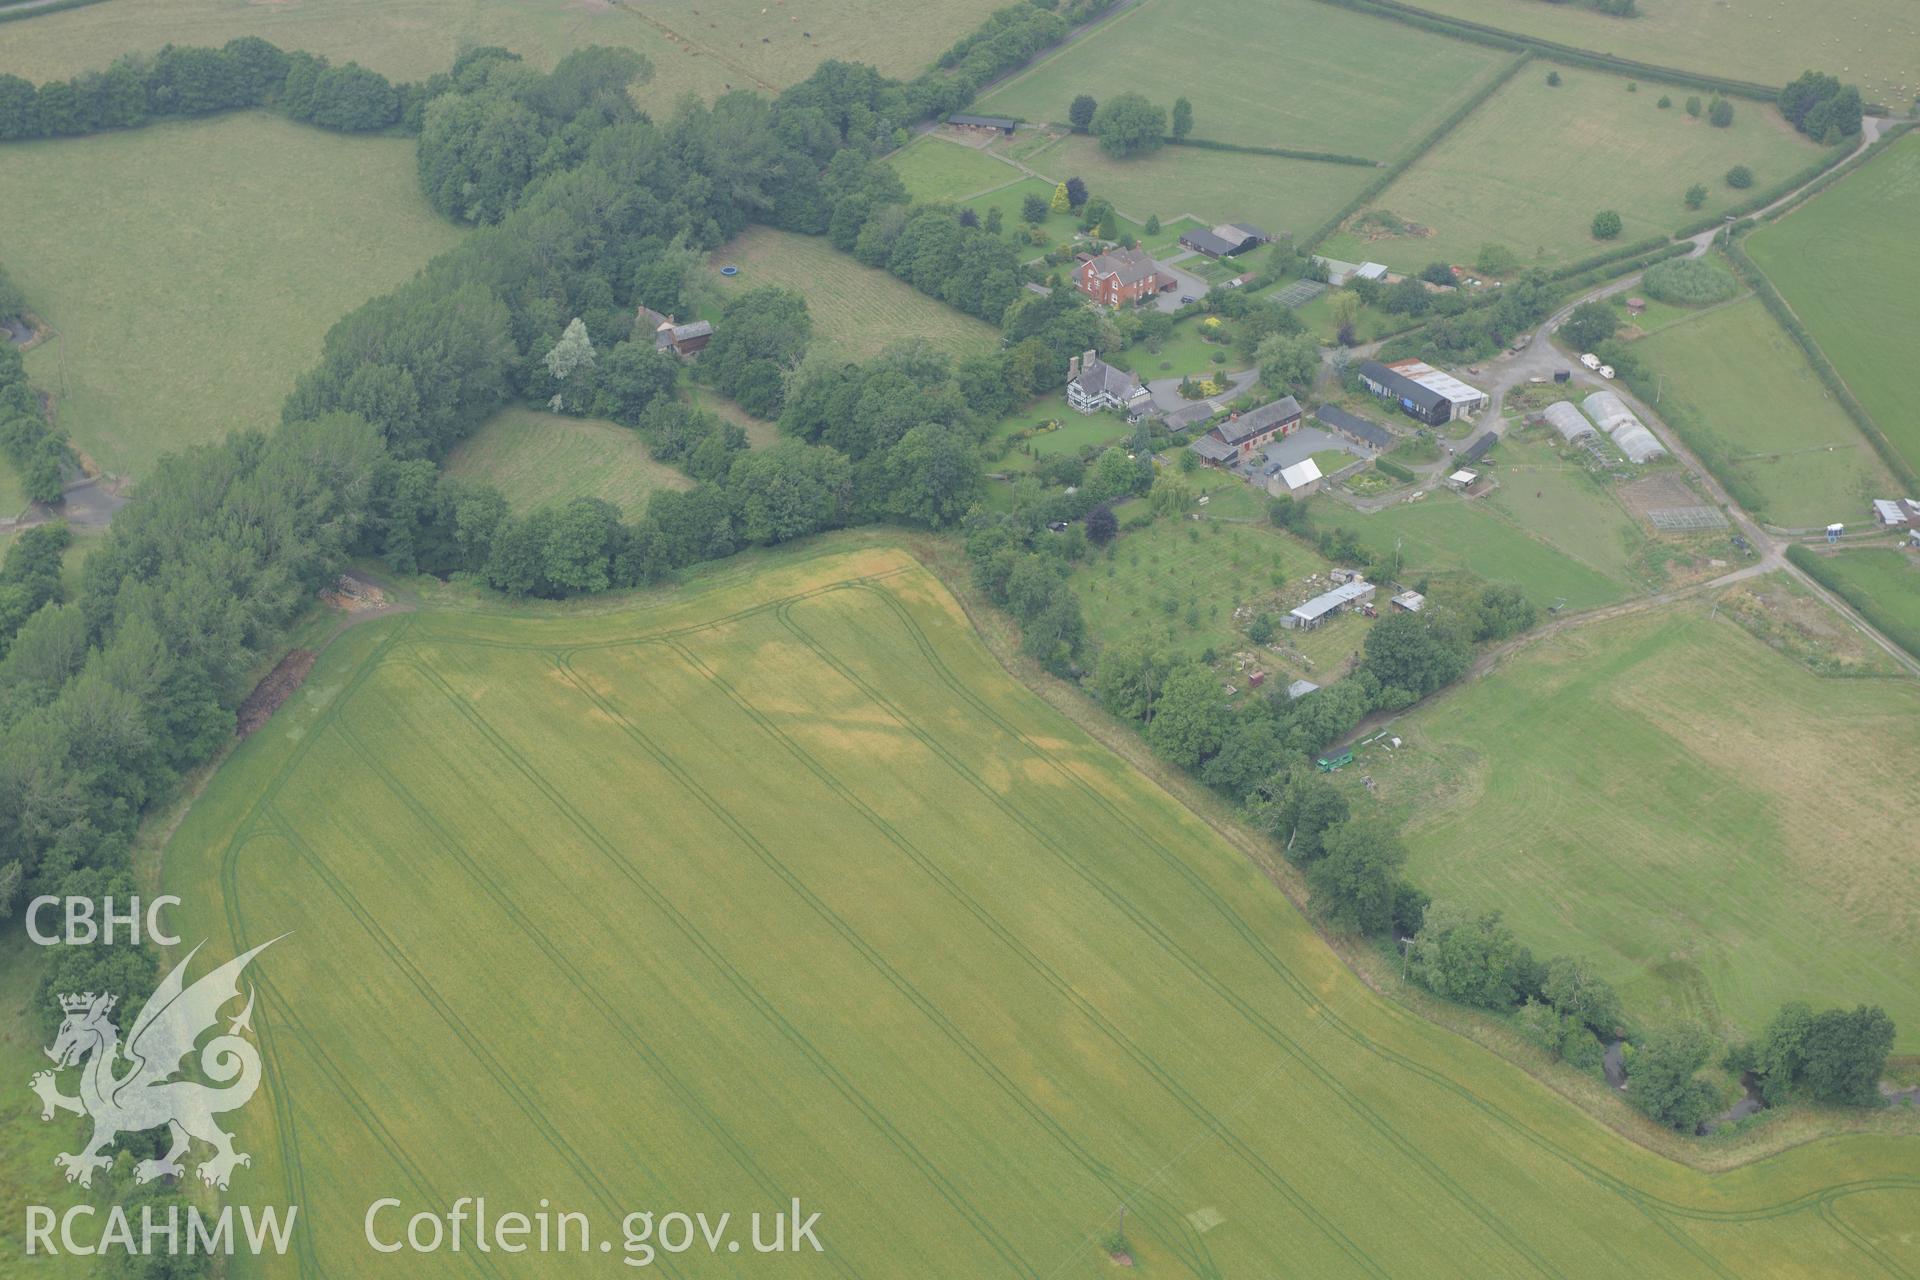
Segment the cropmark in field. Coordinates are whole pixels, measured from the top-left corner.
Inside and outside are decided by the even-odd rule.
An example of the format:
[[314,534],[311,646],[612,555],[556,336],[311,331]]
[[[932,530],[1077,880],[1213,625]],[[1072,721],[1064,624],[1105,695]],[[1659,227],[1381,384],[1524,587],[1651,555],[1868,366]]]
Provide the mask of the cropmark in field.
[[[1713,1178],[1649,1155],[1473,1044],[1384,1004],[1360,985],[1246,858],[1000,670],[937,580],[900,553],[849,539],[610,614],[556,619],[421,613],[347,631],[276,720],[239,747],[170,844],[166,880],[221,945],[298,930],[259,962],[272,1105],[247,1118],[256,1182],[304,1205],[296,1271],[311,1276],[363,1273],[365,1207],[384,1194],[417,1211],[483,1192],[493,1213],[550,1202],[591,1215],[605,1238],[631,1209],[818,1210],[824,1251],[785,1258],[782,1273],[852,1277],[1104,1276],[1121,1247],[1145,1272],[1199,1276],[1261,1274],[1278,1258],[1312,1276],[1726,1272],[1865,1273],[1879,1256],[1920,1263],[1899,1224],[1920,1208],[1920,1144],[1891,1137],[1839,1137]],[[485,1258],[447,1253],[406,1259],[407,1275],[463,1274]],[[598,1255],[528,1258],[530,1274],[605,1274]],[[698,1275],[713,1265],[693,1254],[664,1268]]]

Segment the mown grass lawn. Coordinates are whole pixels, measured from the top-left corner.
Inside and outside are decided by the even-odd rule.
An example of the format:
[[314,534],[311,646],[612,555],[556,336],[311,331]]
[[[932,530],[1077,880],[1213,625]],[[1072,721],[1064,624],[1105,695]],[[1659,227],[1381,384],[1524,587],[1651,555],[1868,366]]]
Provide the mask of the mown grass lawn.
[[913,201],[956,201],[1022,180],[1022,171],[978,149],[934,135],[926,135],[916,139],[906,147],[890,156],[888,162],[900,176]]
[[[826,345],[848,360],[866,359],[897,342],[920,337],[957,358],[996,348],[1000,336],[991,326],[918,291],[884,270],[867,267],[850,255],[839,252],[825,239],[756,226],[713,252],[711,263],[721,295],[771,285],[795,289],[806,296],[816,343]],[[730,278],[718,275],[720,265],[738,265],[740,274]]]
[[[210,937],[208,960],[291,930],[252,970],[268,1072],[260,1099],[230,1120],[253,1159],[247,1195],[301,1203],[297,1256],[273,1273],[360,1274],[368,1201],[391,1194],[411,1213],[483,1193],[493,1211],[540,1202],[589,1214],[601,1239],[636,1205],[770,1213],[800,1195],[828,1252],[784,1259],[794,1276],[1105,1275],[1112,1265],[1097,1245],[1124,1201],[1129,1253],[1148,1273],[1257,1274],[1278,1256],[1310,1275],[1585,1273],[1598,1255],[1635,1274],[1679,1274],[1708,1256],[1729,1273],[1861,1274],[1874,1262],[1821,1216],[1841,1188],[1881,1187],[1857,1238],[1906,1258],[1898,1226],[1913,1213],[1913,1140],[1859,1135],[1812,1144],[1716,1179],[1636,1147],[1476,1044],[1379,999],[1356,979],[1244,854],[1003,672],[934,577],[873,539],[843,539],[719,570],[629,608],[416,613],[349,630],[324,655],[302,691],[223,765],[172,840],[163,865],[185,937]],[[473,1254],[408,1258],[408,1275],[463,1275]],[[598,1256],[546,1258],[545,1274],[606,1269]]]
[[643,514],[648,498],[659,489],[687,489],[694,483],[676,469],[653,461],[636,432],[615,422],[573,418],[517,407],[500,411],[450,454],[444,466],[450,475],[493,484],[501,490],[516,514],[586,496],[612,502],[629,520]]
[[1620,988],[1633,1017],[1653,1024],[1684,1014],[1753,1035],[1784,1000],[1882,1004],[1899,1025],[1899,1051],[1920,1048],[1920,954],[1894,943],[1920,925],[1920,871],[1909,855],[1920,803],[1909,781],[1920,766],[1920,741],[1900,728],[1920,718],[1920,686],[1910,681],[1823,679],[1695,601],[1567,632],[1534,643],[1491,673],[1399,723],[1410,749],[1368,761],[1386,807],[1406,821],[1413,879],[1436,896],[1500,911],[1539,956],[1565,951],[1590,957]]
[[1746,243],[1751,256],[1773,281],[1879,427],[1910,467],[1920,472],[1920,416],[1914,412],[1911,379],[1914,300],[1920,288],[1920,248],[1908,230],[1909,215],[1920,200],[1920,137],[1908,137],[1777,223],[1756,230]]
[[[0,220],[0,260],[58,335],[25,355],[34,384],[55,394],[60,424],[101,468],[139,478],[163,452],[274,424],[297,376],[317,362],[326,329],[354,307],[393,288],[461,234],[427,207],[419,191],[411,139],[345,137],[253,112],[68,140],[12,143],[0,148],[0,190],[33,194],[19,215]],[[45,19],[6,23],[13,33]]]
[[1832,522],[1855,523],[1868,511],[1871,499],[1892,493],[1895,487],[1886,466],[1815,373],[1803,353],[1757,298],[1750,297],[1666,326],[1632,346],[1658,372],[1661,415],[1709,461],[1756,498],[1751,512],[1775,525],[1814,529]]
[[[1722,176],[1737,163],[1751,167],[1757,188],[1779,182],[1820,159],[1821,149],[1794,132],[1771,105],[1739,100],[1732,125],[1722,130],[1686,114],[1680,90],[1671,109],[1659,110],[1660,87],[1647,83],[1628,93],[1628,79],[1581,68],[1561,68],[1561,86],[1546,85],[1547,66],[1528,65],[1381,194],[1374,206],[1427,229],[1425,233],[1360,240],[1349,233],[1329,242],[1326,251],[1341,258],[1376,260],[1406,272],[1436,261],[1470,265],[1484,242],[1503,242],[1527,262],[1551,265],[1576,261],[1609,247],[1590,235],[1595,213],[1610,208],[1622,216],[1623,230],[1611,245],[1629,244],[1726,208],[1748,193],[1729,188]],[[1683,195],[1697,181],[1710,191],[1702,211],[1688,210]]]
[[[1494,73],[1511,55],[1306,0],[1149,0],[1024,72],[983,99],[980,110],[1064,123],[1073,97],[1084,92],[1101,98],[1126,87],[1166,107],[1183,95],[1194,104],[1194,136],[1236,143],[1357,155],[1390,162]],[[1253,216],[1221,210],[1216,221]],[[1116,67],[1124,67],[1124,86],[1115,80]]]

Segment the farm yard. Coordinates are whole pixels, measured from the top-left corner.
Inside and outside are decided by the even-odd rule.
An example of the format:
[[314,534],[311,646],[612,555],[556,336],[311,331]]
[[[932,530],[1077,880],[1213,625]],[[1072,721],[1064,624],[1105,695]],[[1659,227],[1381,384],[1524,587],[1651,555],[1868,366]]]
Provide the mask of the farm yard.
[[[1146,0],[1085,38],[1035,64],[983,99],[980,110],[1042,122],[1065,122],[1072,97],[1083,92],[1099,97],[1126,87],[1164,106],[1184,95],[1194,104],[1194,136],[1233,143],[1355,155],[1389,162],[1496,73],[1511,56],[1482,46],[1435,36],[1312,0]],[[1116,66],[1126,67],[1123,87],[1112,78]]]
[[644,6],[601,0],[411,0],[401,5],[369,5],[363,0],[278,0],[274,3],[234,3],[230,0],[166,0],[160,3],[91,5],[8,25],[6,70],[38,80],[97,70],[128,51],[152,52],[167,43],[219,45],[239,36],[256,36],[343,62],[352,60],[395,79],[421,79],[447,70],[463,49],[493,45],[510,48],[543,70],[572,50],[595,44],[631,48],[649,58],[654,75],[634,93],[641,105],[664,117],[686,92],[710,99],[729,88],[775,90],[804,78],[825,58],[870,62],[892,76],[912,77],[997,7],[995,0],[961,0],[903,22],[889,21],[887,0],[698,0],[652,0]]
[[[713,278],[723,299],[730,292],[771,285],[795,290],[805,295],[817,339],[848,360],[863,360],[906,338],[920,338],[957,358],[995,348],[999,340],[997,330],[916,290],[884,270],[869,267],[832,247],[825,239],[756,226],[712,253]],[[718,275],[720,265],[738,265],[740,274],[730,278]]]
[[1871,162],[1777,222],[1756,230],[1746,243],[1751,257],[1772,281],[1908,466],[1920,472],[1920,420],[1913,412],[1910,386],[1914,299],[1920,288],[1920,248],[1893,211],[1911,209],[1920,198],[1920,136],[1908,135]]
[[[1910,1145],[1893,1136],[1836,1136],[1712,1178],[1632,1144],[1472,1042],[1382,1001],[1362,986],[1246,857],[1001,671],[938,582],[896,551],[843,538],[836,553],[778,554],[613,613],[509,616],[419,612],[346,631],[276,721],[238,747],[169,844],[165,887],[183,897],[182,930],[225,953],[297,926],[256,967],[270,1102],[237,1119],[256,1188],[302,1203],[296,1262],[309,1275],[356,1269],[369,1187],[406,1197],[409,1212],[483,1186],[491,1204],[552,1204],[591,1215],[602,1239],[634,1204],[771,1209],[801,1195],[828,1251],[789,1258],[794,1275],[1106,1275],[1117,1204],[1128,1204],[1123,1249],[1146,1272],[1241,1275],[1284,1255],[1306,1275],[1576,1273],[1601,1254],[1636,1272],[1859,1274],[1881,1256],[1913,1258],[1900,1226],[1914,1215]],[[446,1253],[408,1259],[409,1275],[464,1274],[468,1259]],[[552,1258],[565,1274],[606,1263]]]
[[[1687,221],[1729,207],[1745,194],[1728,186],[1722,176],[1735,164],[1749,165],[1760,188],[1782,180],[1820,159],[1820,149],[1794,132],[1771,105],[1740,101],[1730,128],[1719,129],[1683,110],[1686,92],[1647,82],[1628,93],[1628,79],[1581,68],[1563,68],[1558,88],[1544,82],[1550,68],[1538,61],[1522,70],[1383,192],[1373,204],[1420,233],[1363,237],[1350,230],[1328,240],[1324,251],[1335,258],[1380,261],[1400,271],[1417,271],[1430,262],[1471,263],[1482,243],[1503,242],[1528,263],[1552,266],[1577,261],[1608,247],[1591,236],[1591,220],[1603,208],[1618,211],[1624,224],[1614,246],[1668,234]],[[1708,187],[1708,200],[1699,212],[1688,210],[1682,196],[1696,181]],[[1663,92],[1675,98],[1670,110],[1656,107]]]
[[[34,193],[31,214],[0,220],[0,261],[58,335],[25,354],[29,378],[55,395],[60,420],[78,447],[106,472],[141,477],[167,451],[275,423],[298,374],[314,364],[327,328],[355,306],[399,284],[461,233],[431,212],[420,194],[411,141],[395,138],[354,138],[303,127],[267,113],[253,112],[68,140],[15,143],[0,148],[0,189]],[[10,34],[46,19],[8,24]]]
[[1778,526],[1807,529],[1857,519],[1871,498],[1894,491],[1886,466],[1816,376],[1802,352],[1756,298],[1749,297],[1665,327],[1632,347],[1657,371],[1662,392],[1658,412],[1701,457],[1720,469],[1753,514]]
[[648,498],[658,489],[691,489],[693,482],[677,470],[653,461],[636,432],[617,423],[573,418],[522,408],[503,410],[455,448],[444,466],[455,477],[489,483],[499,488],[514,511],[520,514],[541,506],[562,504],[578,497],[601,498],[619,508],[624,518],[634,519],[644,512]]
[[1920,92],[1920,26],[1912,6],[1901,0],[1852,0],[1823,7],[1818,24],[1805,22],[1806,10],[1789,0],[1758,0],[1740,5],[1683,0],[1641,5],[1633,17],[1625,20],[1573,5],[1542,6],[1537,0],[1420,0],[1420,9],[1576,47],[1649,63],[1774,86],[1785,84],[1810,66],[1844,69],[1850,82],[1858,82],[1868,98],[1902,106]]
[[1909,855],[1918,802],[1910,781],[1920,766],[1920,744],[1908,729],[1920,715],[1920,687],[1909,681],[1824,679],[1757,641],[1698,601],[1552,635],[1503,660],[1499,668],[1398,723],[1411,749],[1368,764],[1383,804],[1406,824],[1411,878],[1434,895],[1501,912],[1538,955],[1565,946],[1590,957],[1619,989],[1631,1016],[1656,1023],[1685,1015],[1752,1035],[1784,1000],[1831,1001],[1831,991],[1885,1007],[1899,1026],[1898,1053],[1920,1049],[1920,953],[1887,944],[1920,928],[1920,871]]

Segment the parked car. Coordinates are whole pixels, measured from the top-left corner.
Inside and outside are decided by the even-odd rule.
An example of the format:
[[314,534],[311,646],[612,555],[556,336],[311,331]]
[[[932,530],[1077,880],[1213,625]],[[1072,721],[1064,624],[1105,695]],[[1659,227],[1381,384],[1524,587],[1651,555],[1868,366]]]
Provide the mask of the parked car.
[[1190,304],[1196,301],[1195,297],[1191,295],[1181,295],[1180,300],[1181,304]]

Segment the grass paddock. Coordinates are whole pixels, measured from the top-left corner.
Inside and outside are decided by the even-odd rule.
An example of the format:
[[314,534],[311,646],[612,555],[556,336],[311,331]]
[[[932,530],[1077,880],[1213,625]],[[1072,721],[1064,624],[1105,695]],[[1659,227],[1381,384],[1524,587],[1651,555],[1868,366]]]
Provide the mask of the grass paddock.
[[1898,1026],[1898,1052],[1920,1049],[1920,954],[1894,943],[1920,927],[1920,869],[1907,854],[1920,805],[1909,782],[1920,765],[1920,742],[1899,728],[1920,718],[1920,685],[1910,681],[1822,679],[1696,601],[1564,632],[1529,645],[1492,672],[1400,722],[1410,750],[1367,760],[1385,804],[1407,820],[1411,878],[1434,895],[1501,912],[1538,956],[1564,951],[1590,957],[1619,988],[1632,1016],[1654,1022],[1684,1015],[1755,1035],[1783,1001],[1883,1004]]
[[1910,467],[1920,472],[1920,416],[1913,411],[1910,377],[1914,299],[1920,288],[1920,246],[1910,232],[1911,214],[1920,199],[1920,136],[1910,135],[1777,223],[1756,230],[1745,242],[1753,261],[1769,276],[1879,427]]
[[[0,225],[0,260],[58,335],[25,354],[30,378],[56,397],[60,423],[102,469],[139,478],[163,452],[274,424],[297,376],[317,363],[325,331],[347,311],[394,288],[461,234],[429,209],[420,194],[411,139],[345,137],[295,124],[260,111],[75,139],[0,146],[0,188],[25,197]],[[7,26],[11,33],[45,19],[32,19]]]
[[[756,226],[714,252],[711,261],[722,298],[732,292],[772,285],[794,289],[806,296],[816,342],[829,345],[845,359],[863,360],[902,340],[919,337],[957,358],[990,350],[999,345],[998,333],[989,325],[922,293],[884,270],[867,267],[850,255],[839,252],[825,239]],[[730,278],[717,274],[722,265],[738,265],[740,274]]]
[[649,496],[660,489],[689,489],[693,482],[676,469],[653,461],[636,432],[617,423],[573,418],[522,408],[509,408],[494,416],[449,455],[444,468],[452,476],[491,483],[500,489],[514,511],[521,514],[541,506],[562,504],[580,496],[608,500],[630,519],[643,515]]
[[[1790,129],[1773,106],[1741,100],[1731,127],[1721,129],[1687,115],[1679,90],[1670,110],[1656,107],[1662,88],[1647,82],[1629,94],[1625,78],[1579,68],[1562,68],[1560,87],[1545,84],[1549,68],[1537,62],[1523,69],[1378,197],[1373,205],[1426,229],[1426,233],[1359,240],[1350,232],[1328,243],[1328,251],[1342,258],[1376,260],[1409,272],[1435,261],[1470,265],[1484,242],[1504,243],[1528,263],[1563,264],[1652,236],[1665,236],[1686,221],[1727,208],[1749,193],[1729,188],[1722,176],[1736,163],[1750,166],[1758,188],[1780,181],[1818,160],[1821,150]],[[1624,229],[1611,243],[1594,240],[1591,220],[1603,208],[1620,213]],[[1685,207],[1684,193],[1696,181],[1708,187],[1708,201],[1698,213]]]

